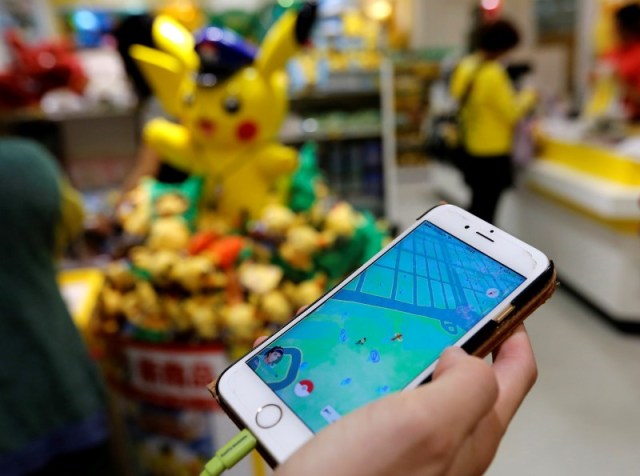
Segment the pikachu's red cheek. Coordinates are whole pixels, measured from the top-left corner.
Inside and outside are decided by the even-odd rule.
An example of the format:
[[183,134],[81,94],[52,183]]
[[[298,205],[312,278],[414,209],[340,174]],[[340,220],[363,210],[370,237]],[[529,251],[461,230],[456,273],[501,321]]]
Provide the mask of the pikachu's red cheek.
[[244,121],[237,127],[236,131],[236,135],[239,141],[244,142],[248,142],[253,140],[258,134],[258,128],[257,124],[253,121]]

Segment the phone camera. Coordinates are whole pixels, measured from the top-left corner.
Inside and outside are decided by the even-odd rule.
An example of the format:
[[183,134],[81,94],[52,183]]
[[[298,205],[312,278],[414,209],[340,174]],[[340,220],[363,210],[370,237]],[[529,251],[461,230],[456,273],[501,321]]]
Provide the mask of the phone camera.
[[494,232],[493,228],[491,231],[490,229],[490,233],[494,233]]
[[467,225],[466,224],[465,229],[469,229],[470,227],[471,226]]

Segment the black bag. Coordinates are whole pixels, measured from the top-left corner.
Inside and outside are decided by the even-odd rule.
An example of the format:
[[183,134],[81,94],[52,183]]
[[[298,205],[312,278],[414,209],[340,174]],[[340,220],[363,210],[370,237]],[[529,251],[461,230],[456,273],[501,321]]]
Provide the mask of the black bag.
[[481,63],[476,69],[459,102],[455,112],[434,117],[431,122],[427,131],[428,137],[426,146],[426,150],[428,154],[437,159],[454,166],[464,173],[467,153],[466,152],[463,139],[464,133],[463,123],[461,114],[471,95],[475,81],[484,63]]

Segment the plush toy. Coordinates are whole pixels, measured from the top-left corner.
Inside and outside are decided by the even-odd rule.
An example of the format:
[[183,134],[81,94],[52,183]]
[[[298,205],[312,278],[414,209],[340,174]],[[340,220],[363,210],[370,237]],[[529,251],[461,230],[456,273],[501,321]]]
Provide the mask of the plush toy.
[[202,190],[203,180],[199,177],[191,177],[181,183],[176,184],[170,183],[163,183],[153,179],[147,178],[143,180],[143,185],[148,189],[151,212],[151,219],[174,217],[180,217],[184,219],[190,230],[194,228],[197,216],[198,206]]
[[225,216],[237,218],[245,213],[256,219],[266,204],[284,200],[282,193],[276,193],[278,180],[296,170],[297,151],[279,144],[275,139],[285,117],[287,108],[285,64],[308,38],[316,13],[316,3],[306,3],[298,13],[290,10],[272,27],[258,52],[231,31],[213,27],[206,28],[195,39],[186,29],[170,18],[159,15],[153,26],[153,38],[159,50],[137,45],[131,51],[167,113],[179,119],[179,124],[157,118],[144,129],[144,139],[163,159],[176,168],[205,177],[205,202],[212,204]]
[[147,241],[147,245],[153,250],[159,250],[163,249],[175,251],[177,252],[183,250],[187,247],[190,237],[190,232],[187,224],[182,217],[164,217],[159,219],[152,223],[149,235]]
[[245,262],[238,268],[238,277],[242,286],[251,293],[263,295],[273,291],[279,284],[283,276],[283,272],[281,268],[274,265]]
[[200,295],[190,298],[185,301],[184,308],[199,338],[206,340],[212,340],[218,338],[220,332],[221,306],[222,302],[219,297],[213,296]]
[[144,264],[146,265],[145,269],[149,274],[150,278],[153,282],[155,284],[162,287],[170,284],[172,277],[173,268],[180,262],[180,257],[174,250],[161,250],[154,253],[150,253],[146,256],[147,260]]
[[72,46],[69,42],[51,41],[45,42],[35,45],[27,45],[15,30],[9,30],[5,35],[5,43],[8,47],[11,58],[9,69],[0,74],[0,108],[16,108],[38,106],[41,100],[46,93],[55,89],[66,88],[78,94],[83,92],[87,84],[88,80],[78,60],[74,55]]
[[178,333],[186,333],[193,329],[194,324],[186,309],[182,300],[176,297],[169,295],[170,296],[165,296],[161,299],[160,304],[162,313],[167,317],[173,330]]
[[149,190],[142,182],[136,187],[124,195],[116,210],[116,216],[124,231],[132,235],[145,236],[149,231],[151,220],[151,202]]
[[356,212],[351,205],[345,202],[341,202],[333,207],[326,216],[324,225],[323,234],[328,242],[333,243],[339,239],[348,240],[353,238],[356,230],[364,218]]
[[221,237],[216,233],[212,231],[205,231],[198,233],[192,237],[187,247],[189,254],[194,255],[198,255],[202,254],[208,256],[213,262],[217,266],[224,269],[228,269],[237,263],[242,253],[247,245],[245,238],[241,236],[233,235]]
[[127,292],[135,287],[135,278],[128,265],[122,261],[115,261],[110,263],[105,270],[105,278],[110,287],[121,292]]
[[310,142],[303,145],[299,154],[299,166],[292,177],[289,195],[289,207],[296,212],[304,212],[311,209],[318,199],[318,187],[322,181],[322,175],[317,163],[317,143]]
[[120,316],[123,312],[123,299],[124,297],[122,292],[110,286],[106,286],[102,289],[101,296],[101,311],[106,317]]
[[219,272],[214,265],[213,260],[207,256],[202,255],[192,257],[184,258],[173,267],[172,274],[172,279],[184,289],[192,293],[197,293],[209,289],[224,289],[227,284],[227,278],[224,273]]
[[277,290],[273,290],[261,296],[259,303],[259,310],[262,314],[263,318],[270,323],[276,324],[281,326],[288,322],[292,318],[294,310],[283,292]]
[[328,213],[325,222],[325,226],[322,233],[328,243],[323,251],[314,258],[316,267],[326,273],[330,281],[330,285],[334,284],[340,279],[366,261],[381,249],[387,236],[387,230],[376,222],[375,218],[368,212],[355,212],[349,204],[338,204]]
[[222,315],[225,325],[231,334],[233,340],[247,342],[255,338],[260,325],[257,315],[256,307],[252,304],[245,302],[224,307],[222,311]]
[[272,204],[265,207],[259,219],[254,225],[253,231],[258,238],[263,237],[275,241],[283,240],[287,231],[296,221],[296,214],[285,206],[281,204]]
[[313,227],[306,225],[300,225],[290,229],[287,233],[285,242],[279,247],[279,253],[282,260],[294,269],[308,272],[313,270],[313,258],[315,254],[321,247],[321,236]]
[[297,284],[295,284],[289,281],[282,286],[282,291],[293,304],[296,309],[312,304],[324,294],[326,287],[327,279],[321,272],[315,277]]
[[149,282],[142,281],[138,281],[134,290],[126,294],[123,299],[122,306],[123,313],[129,322],[139,329],[164,332],[170,328],[169,322],[161,312],[159,299],[157,294]]

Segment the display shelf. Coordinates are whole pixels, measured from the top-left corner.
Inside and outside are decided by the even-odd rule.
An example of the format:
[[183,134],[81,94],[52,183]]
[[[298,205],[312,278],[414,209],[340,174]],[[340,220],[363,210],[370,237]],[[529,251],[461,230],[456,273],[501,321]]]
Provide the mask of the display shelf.
[[413,58],[398,58],[393,63],[392,83],[388,89],[393,98],[394,127],[397,138],[396,144],[395,159],[398,167],[413,167],[427,164],[430,159],[425,149],[426,138],[425,129],[425,123],[429,108],[430,89],[433,82],[438,77],[439,69],[436,63]]
[[304,94],[294,94],[290,96],[290,109],[297,111],[321,111],[351,109],[364,109],[380,106],[380,93],[378,89],[364,89],[344,90],[332,92],[330,91],[314,91]]
[[284,125],[280,138],[283,142],[295,146],[311,141],[318,142],[318,162],[326,177],[330,188],[337,198],[346,200],[361,210],[369,210],[379,217],[386,214],[385,200],[386,190],[384,178],[385,174],[383,160],[384,136],[379,112],[381,107],[380,72],[376,71],[348,71],[332,74],[330,82],[321,89],[314,89],[290,95],[290,123]]
[[331,131],[322,131],[296,134],[286,133],[280,135],[280,139],[285,143],[290,144],[298,144],[310,141],[315,141],[319,142],[330,141],[359,140],[375,139],[381,137],[381,127],[356,128]]

